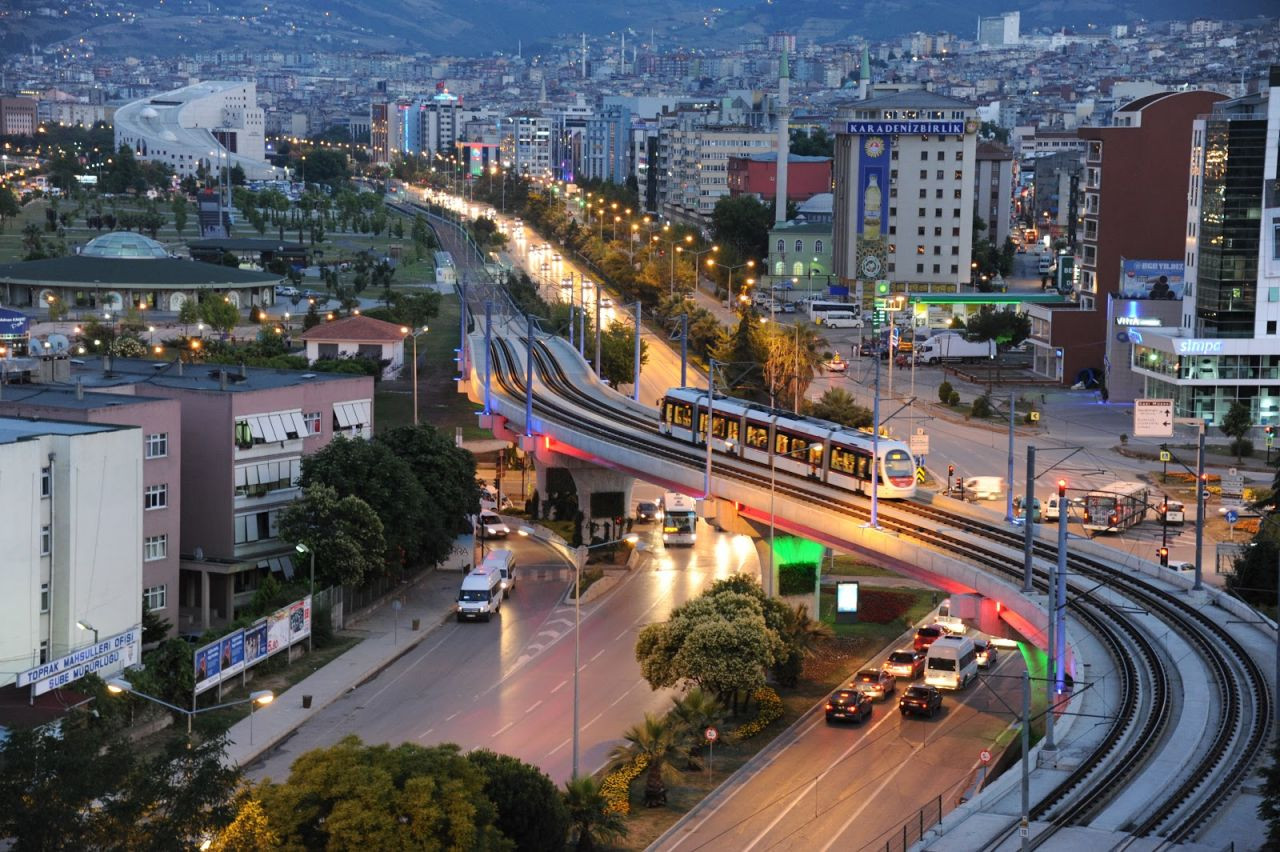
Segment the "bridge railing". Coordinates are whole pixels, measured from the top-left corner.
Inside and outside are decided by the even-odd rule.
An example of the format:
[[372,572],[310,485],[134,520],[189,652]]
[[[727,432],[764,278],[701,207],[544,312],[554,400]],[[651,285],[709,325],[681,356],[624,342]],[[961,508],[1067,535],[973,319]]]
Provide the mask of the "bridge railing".
[[942,796],[940,795],[919,809],[917,813],[887,834],[880,836],[886,839],[882,842],[878,839],[862,848],[862,852],[872,852],[872,850],[884,850],[884,852],[904,852],[922,839],[925,833],[942,820]]

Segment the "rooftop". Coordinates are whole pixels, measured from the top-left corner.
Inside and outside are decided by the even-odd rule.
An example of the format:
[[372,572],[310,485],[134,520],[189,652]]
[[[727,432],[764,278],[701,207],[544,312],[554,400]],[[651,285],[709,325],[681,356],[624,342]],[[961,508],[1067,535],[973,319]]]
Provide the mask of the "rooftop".
[[0,417],[0,444],[6,444],[33,439],[46,435],[73,435],[90,434],[113,431],[122,427],[100,424],[92,424],[32,418]]
[[[89,358],[79,363],[73,362],[73,377],[80,380],[86,389],[97,387],[114,387],[133,384],[148,384],[160,387],[202,391],[238,393],[278,389],[313,383],[371,380],[365,375],[317,372],[207,363],[187,364],[176,361],[161,361],[142,359],[110,359],[109,369],[105,369],[102,358]],[[224,370],[226,375],[226,387],[222,387]]]
[[[788,163],[818,163],[831,162],[831,157],[812,155],[803,155],[788,153]],[[778,157],[777,152],[767,152],[769,153],[752,154],[742,158],[757,162],[776,162]]]
[[78,396],[73,385],[60,384],[44,385],[35,384],[31,385],[6,385],[0,403],[0,413],[5,406],[14,404],[35,405],[89,411],[97,409],[168,401],[161,397],[153,397],[128,394],[86,391]]
[[169,253],[163,244],[144,235],[128,231],[114,231],[95,238],[85,245],[78,254],[82,256],[104,258],[142,259],[147,260],[169,258]]
[[301,339],[308,341],[396,342],[403,340],[407,334],[399,325],[363,315],[358,315],[338,319],[315,326],[302,334]]
[[209,263],[165,257],[139,263],[139,257],[109,256],[89,256],[83,254],[0,265],[0,282],[34,286],[89,285],[96,287],[126,287],[180,289],[198,287],[221,288],[272,287],[283,280],[283,276],[264,271],[250,271]]

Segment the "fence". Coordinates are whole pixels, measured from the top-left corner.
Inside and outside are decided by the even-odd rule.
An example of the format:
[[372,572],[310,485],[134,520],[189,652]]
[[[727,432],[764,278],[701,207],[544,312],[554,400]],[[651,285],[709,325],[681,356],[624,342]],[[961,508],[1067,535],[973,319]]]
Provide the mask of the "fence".
[[920,808],[917,813],[887,835],[880,835],[886,838],[883,843],[878,839],[874,842],[863,847],[862,852],[869,852],[882,849],[886,852],[903,852],[922,839],[927,831],[942,820],[942,797],[938,796],[932,801]]

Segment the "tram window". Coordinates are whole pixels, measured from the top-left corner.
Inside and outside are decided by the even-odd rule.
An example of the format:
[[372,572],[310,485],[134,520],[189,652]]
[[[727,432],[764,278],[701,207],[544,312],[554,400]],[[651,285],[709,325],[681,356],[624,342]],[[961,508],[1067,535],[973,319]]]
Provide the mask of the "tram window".
[[757,449],[766,449],[768,445],[768,428],[765,427],[748,424],[746,430],[746,444]]

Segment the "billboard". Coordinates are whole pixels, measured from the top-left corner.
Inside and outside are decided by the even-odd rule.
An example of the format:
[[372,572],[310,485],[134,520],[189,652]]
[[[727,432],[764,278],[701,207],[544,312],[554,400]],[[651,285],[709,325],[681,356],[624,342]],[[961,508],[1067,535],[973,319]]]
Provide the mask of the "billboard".
[[1182,261],[1144,260],[1134,260],[1122,259],[1122,272],[1119,291],[1120,298],[1143,299],[1182,299],[1184,291],[1184,265]]
[[221,638],[220,663],[220,672],[223,679],[240,672],[245,669],[244,640],[244,630],[238,630]]
[[892,136],[872,134],[858,136],[859,152],[857,179],[857,202],[855,228],[857,235],[857,277],[864,280],[875,280],[881,278],[886,269],[886,235],[889,223],[890,176]]
[[141,627],[135,627],[92,644],[18,674],[16,680],[16,687],[33,686],[35,696],[66,686],[90,673],[100,673],[112,668],[112,673],[138,662],[141,637]]
[[196,650],[194,655],[195,689],[196,695],[215,686],[220,682],[222,641],[218,640]]
[[267,620],[263,619],[244,631],[244,664],[246,668],[251,667],[268,656],[267,647]]
[[0,338],[10,338],[27,336],[29,329],[29,320],[25,315],[18,311],[6,308],[0,308]]

